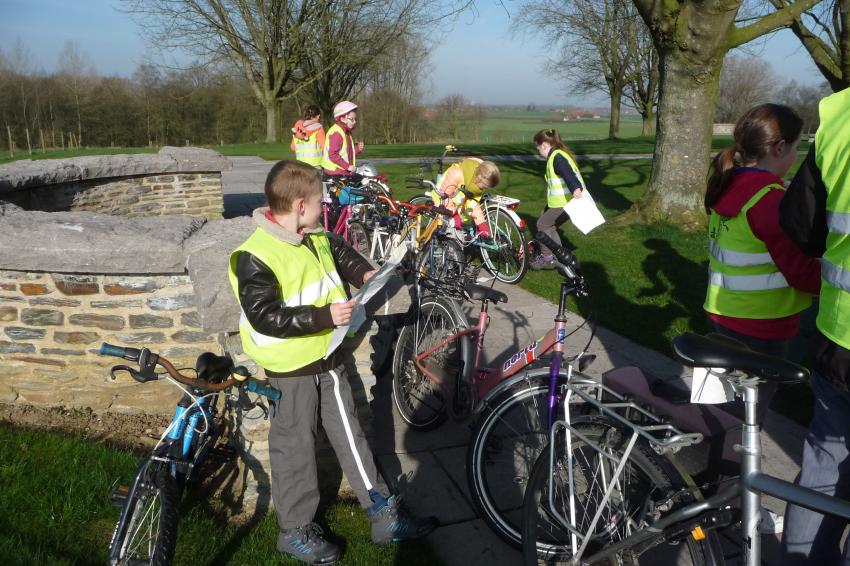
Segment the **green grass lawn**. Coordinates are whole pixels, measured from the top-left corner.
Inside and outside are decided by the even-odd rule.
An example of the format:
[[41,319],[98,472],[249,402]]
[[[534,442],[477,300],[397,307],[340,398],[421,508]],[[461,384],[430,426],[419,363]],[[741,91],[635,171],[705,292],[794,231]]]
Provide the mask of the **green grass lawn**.
[[[0,553],[6,566],[101,565],[106,563],[106,549],[119,512],[108,503],[108,495],[114,484],[129,484],[136,470],[137,460],[133,455],[79,438],[3,425],[0,429]],[[199,501],[193,500],[190,493],[183,500],[175,564],[192,566],[238,564],[263,565],[300,563],[283,557],[276,551],[277,525],[273,513],[268,513],[255,522],[241,526],[229,526],[214,518]],[[342,564],[361,565],[401,564],[422,565],[438,563],[426,542],[379,546],[371,544],[369,525],[364,513],[355,502],[342,501],[320,511],[320,520],[346,548]]]

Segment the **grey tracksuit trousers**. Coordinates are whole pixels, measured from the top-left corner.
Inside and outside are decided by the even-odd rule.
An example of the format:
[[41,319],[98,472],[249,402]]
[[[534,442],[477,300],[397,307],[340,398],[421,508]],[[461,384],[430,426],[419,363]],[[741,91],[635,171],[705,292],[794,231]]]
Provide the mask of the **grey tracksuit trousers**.
[[373,489],[385,497],[390,495],[386,485],[377,472],[373,456],[359,423],[346,370],[341,365],[325,373],[295,377],[270,378],[270,384],[281,391],[281,396],[270,416],[269,447],[272,481],[272,495],[281,531],[312,522],[319,503],[319,492],[315,451],[318,411],[321,410],[323,426],[340,463],[342,470],[348,479],[361,505],[366,509],[373,504],[368,492]]

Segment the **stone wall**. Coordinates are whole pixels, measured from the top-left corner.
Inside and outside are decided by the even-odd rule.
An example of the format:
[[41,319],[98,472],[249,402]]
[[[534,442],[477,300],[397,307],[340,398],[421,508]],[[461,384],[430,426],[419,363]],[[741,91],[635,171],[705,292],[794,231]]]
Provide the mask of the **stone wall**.
[[0,201],[4,201],[28,210],[51,211],[87,211],[119,216],[189,215],[213,219],[222,217],[223,209],[221,171],[231,168],[229,161],[216,152],[197,148],[176,148],[166,147],[156,154],[144,154],[82,157],[68,159],[35,161],[23,160],[0,166]]
[[195,307],[193,286],[187,274],[159,275],[84,275],[49,272],[8,271],[0,271],[0,319],[3,329],[0,339],[0,357],[4,378],[0,385],[0,401],[88,407],[95,411],[170,413],[180,392],[174,387],[164,383],[138,385],[125,373],[114,383],[109,378],[109,368],[120,361],[97,355],[101,342],[136,347],[146,347],[167,357],[179,367],[193,367],[196,356],[206,350],[220,351],[215,335],[202,330],[200,317]]

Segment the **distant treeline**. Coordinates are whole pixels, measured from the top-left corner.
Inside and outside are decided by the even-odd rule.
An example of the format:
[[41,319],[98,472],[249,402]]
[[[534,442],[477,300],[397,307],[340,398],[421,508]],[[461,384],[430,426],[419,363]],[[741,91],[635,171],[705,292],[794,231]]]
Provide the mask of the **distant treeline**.
[[[149,64],[140,65],[130,78],[99,76],[91,72],[70,72],[66,70],[49,74],[19,71],[0,54],[0,147],[8,151],[10,144],[18,151],[39,150],[43,148],[82,147],[190,145],[213,145],[263,141],[266,134],[266,114],[254,95],[248,82],[234,73],[212,68],[185,70],[164,70]],[[432,108],[417,104],[385,87],[379,89],[366,87],[356,99],[361,108],[357,137],[371,143],[395,143],[468,139],[476,138],[485,115],[484,111],[458,95],[447,97]],[[289,129],[309,100],[290,99],[280,103],[280,140],[289,141]],[[323,122],[329,127],[332,118],[323,115]]]

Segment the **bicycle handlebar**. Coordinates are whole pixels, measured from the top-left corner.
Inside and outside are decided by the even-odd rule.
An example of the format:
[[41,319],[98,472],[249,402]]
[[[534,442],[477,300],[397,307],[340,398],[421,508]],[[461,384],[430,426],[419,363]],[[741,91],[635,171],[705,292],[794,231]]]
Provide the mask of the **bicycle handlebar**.
[[[112,367],[113,379],[115,371],[128,371],[133,378],[141,383],[160,379],[154,370],[157,365],[161,366],[174,379],[182,384],[211,391],[222,391],[233,386],[239,386],[242,380],[234,378],[232,371],[230,378],[218,383],[211,383],[204,380],[187,376],[183,374],[167,359],[152,352],[146,348],[139,349],[123,347],[110,344],[103,342],[98,353],[105,356],[114,356],[138,363],[140,367],[139,371],[124,365]],[[257,393],[275,401],[280,399],[280,391],[262,386],[255,381],[248,381],[247,390]]]

